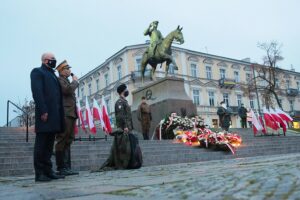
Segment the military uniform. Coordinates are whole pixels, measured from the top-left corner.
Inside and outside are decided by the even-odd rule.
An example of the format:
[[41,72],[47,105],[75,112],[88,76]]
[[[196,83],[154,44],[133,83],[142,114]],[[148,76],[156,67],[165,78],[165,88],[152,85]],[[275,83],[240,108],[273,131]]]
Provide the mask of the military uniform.
[[59,134],[56,135],[56,142],[57,142],[55,146],[56,156],[57,171],[68,170],[70,173],[71,167],[71,153],[70,148],[71,144],[74,139],[75,135],[74,130],[76,123],[76,119],[78,118],[77,114],[76,105],[76,100],[75,91],[78,87],[79,85],[78,81],[73,80],[71,83],[68,79],[62,76],[59,76],[58,79],[61,86],[62,93],[63,97],[63,104],[65,116],[65,130],[63,133]]
[[137,113],[138,115],[138,119],[141,123],[142,131],[144,139],[145,140],[149,140],[149,133],[150,125],[152,118],[151,112],[150,110],[150,106],[145,102],[143,102],[139,105]]
[[245,107],[241,106],[238,111],[238,113],[241,119],[241,124],[242,128],[247,128],[247,109]]
[[226,131],[228,131],[230,125],[231,117],[230,119],[230,114],[231,114],[228,109],[226,109],[223,107],[219,107],[217,111],[217,113],[219,116],[220,124],[223,130],[224,129]]
[[131,109],[129,105],[127,100],[124,98],[120,97],[115,104],[115,112],[116,124],[117,128],[124,130],[124,128],[128,128],[130,130],[134,129],[133,128],[132,117],[131,113]]

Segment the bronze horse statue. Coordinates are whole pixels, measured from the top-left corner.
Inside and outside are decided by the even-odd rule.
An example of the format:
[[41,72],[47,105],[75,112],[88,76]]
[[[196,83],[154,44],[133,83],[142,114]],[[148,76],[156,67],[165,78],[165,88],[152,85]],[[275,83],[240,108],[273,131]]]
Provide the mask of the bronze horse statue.
[[179,25],[177,28],[166,36],[161,43],[159,43],[154,51],[154,56],[150,57],[149,58],[148,51],[146,51],[143,55],[141,63],[141,68],[142,84],[144,81],[144,75],[146,68],[147,64],[150,64],[152,68],[151,73],[151,79],[155,81],[156,80],[155,75],[155,73],[157,65],[166,62],[165,76],[169,75],[168,74],[169,66],[171,62],[174,66],[174,70],[178,70],[178,67],[175,62],[172,56],[172,54],[171,45],[174,39],[181,44],[183,44],[184,40],[183,35],[181,31],[182,27],[180,29]]

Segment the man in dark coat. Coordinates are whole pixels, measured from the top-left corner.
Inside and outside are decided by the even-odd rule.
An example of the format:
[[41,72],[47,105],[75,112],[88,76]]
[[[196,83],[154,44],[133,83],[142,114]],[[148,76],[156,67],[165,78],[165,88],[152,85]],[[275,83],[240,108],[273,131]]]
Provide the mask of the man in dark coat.
[[149,134],[150,124],[152,119],[151,110],[150,112],[150,107],[147,103],[146,101],[146,97],[143,96],[142,99],[142,101],[138,108],[137,112],[138,120],[141,122],[142,132],[144,140],[149,140]]
[[231,120],[230,115],[231,113],[229,109],[228,109],[226,104],[225,101],[222,101],[220,104],[222,105],[218,108],[217,113],[219,116],[220,124],[222,129],[226,131],[230,130],[229,129],[230,124]]
[[241,107],[239,108],[238,113],[241,119],[241,124],[242,128],[247,128],[247,110],[244,106],[244,104],[241,104]]
[[36,135],[34,149],[34,157],[35,179],[37,181],[49,181],[52,179],[64,178],[64,176],[56,175],[52,169],[52,165],[51,158],[53,150],[55,135],[56,134],[64,131],[64,114],[62,100],[61,88],[58,79],[54,73],[54,69],[56,65],[56,61],[55,56],[51,53],[46,53],[42,55],[42,66],[38,68],[34,68],[31,73],[31,87],[33,98],[35,102],[35,129]]
[[74,74],[72,77],[72,82],[70,82],[68,78],[71,74],[70,66],[68,65],[67,61],[64,61],[58,65],[56,69],[58,71],[59,75],[58,79],[60,83],[62,91],[63,99],[63,103],[65,118],[65,132],[56,135],[56,140],[57,142],[55,146],[56,160],[57,169],[61,175],[76,175],[80,173],[71,170],[71,153],[70,148],[75,136],[74,130],[76,121],[77,117],[78,119],[76,108],[76,100],[75,91],[78,87],[79,83],[78,84],[78,79]]

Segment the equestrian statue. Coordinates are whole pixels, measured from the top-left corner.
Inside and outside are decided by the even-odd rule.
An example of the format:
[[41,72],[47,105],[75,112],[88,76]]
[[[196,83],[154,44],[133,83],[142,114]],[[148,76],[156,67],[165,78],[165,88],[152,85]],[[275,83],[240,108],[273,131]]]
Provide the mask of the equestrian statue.
[[171,46],[174,40],[182,44],[184,43],[184,40],[182,32],[181,32],[183,28],[179,26],[175,30],[170,33],[164,38],[163,37],[161,33],[157,28],[159,22],[157,21],[153,21],[145,31],[144,34],[145,36],[148,35],[150,36],[150,44],[149,46],[144,53],[142,59],[141,63],[141,67],[142,83],[144,83],[144,76],[147,64],[150,64],[152,68],[151,73],[151,80],[156,80],[155,73],[155,72],[157,65],[166,62],[166,66],[165,73],[166,77],[168,75],[169,67],[171,63],[174,65],[174,69],[178,71],[178,67],[174,60],[172,56],[172,53]]

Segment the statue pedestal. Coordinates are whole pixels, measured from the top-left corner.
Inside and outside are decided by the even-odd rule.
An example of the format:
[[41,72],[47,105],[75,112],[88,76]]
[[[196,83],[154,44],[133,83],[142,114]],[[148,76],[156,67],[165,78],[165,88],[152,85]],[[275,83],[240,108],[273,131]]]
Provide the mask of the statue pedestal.
[[132,92],[133,97],[132,110],[132,117],[133,121],[134,129],[142,133],[141,125],[137,118],[137,111],[139,104],[140,106],[142,96],[145,96],[147,98],[147,102],[150,106],[152,115],[152,120],[149,135],[151,139],[154,130],[162,119],[172,112],[176,112],[178,115],[182,115],[182,110],[186,111],[186,115],[188,116],[192,114],[197,115],[196,107],[193,103],[189,96],[186,94],[184,86],[184,79],[172,77],[167,77],[154,82],[153,82],[138,89]]

